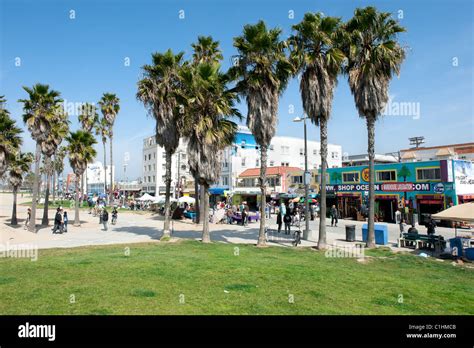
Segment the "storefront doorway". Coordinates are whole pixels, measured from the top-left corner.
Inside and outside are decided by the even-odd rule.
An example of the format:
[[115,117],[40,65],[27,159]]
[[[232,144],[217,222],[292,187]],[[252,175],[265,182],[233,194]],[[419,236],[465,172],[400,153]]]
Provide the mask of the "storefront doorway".
[[360,210],[362,201],[361,194],[357,193],[337,193],[338,209],[341,218],[352,219],[357,220],[357,214]]
[[417,200],[417,204],[419,216],[419,224],[424,226],[432,214],[436,214],[444,209],[444,202],[443,198],[437,197],[423,197],[422,199],[418,198]]
[[377,221],[381,222],[394,223],[395,221],[395,213],[398,208],[398,201],[397,196],[386,195],[388,196],[376,196],[375,201],[375,212]]

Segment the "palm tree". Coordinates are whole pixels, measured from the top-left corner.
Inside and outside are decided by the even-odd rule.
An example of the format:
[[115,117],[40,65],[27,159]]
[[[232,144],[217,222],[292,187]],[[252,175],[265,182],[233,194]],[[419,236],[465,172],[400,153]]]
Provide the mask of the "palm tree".
[[275,134],[276,128],[279,96],[285,89],[292,70],[291,65],[285,54],[286,42],[280,40],[281,30],[277,28],[268,30],[263,20],[254,25],[246,25],[243,30],[244,35],[234,38],[234,45],[238,51],[234,65],[230,71],[232,76],[239,79],[237,87],[241,94],[246,98],[248,111],[247,124],[259,146],[261,155],[260,166],[260,182],[261,196],[260,211],[261,217],[259,235],[257,246],[265,246],[265,221],[266,183],[267,150],[272,138]]
[[56,193],[56,176],[58,179],[58,184],[59,182],[59,178],[64,170],[64,159],[67,153],[66,152],[66,148],[62,145],[56,152],[54,156],[53,167],[54,171],[53,180],[53,206],[56,202],[55,203]]
[[[223,58],[222,52],[221,52],[218,41],[214,41],[211,36],[199,36],[197,42],[192,44],[193,50],[193,65],[196,65],[200,63],[214,63],[220,62]],[[202,212],[199,203],[199,180],[198,169],[191,164],[196,162],[197,164],[198,148],[188,149],[189,164],[190,170],[194,178],[195,190],[195,206],[197,213],[195,222],[200,223]],[[197,144],[199,141],[193,141],[192,144]],[[190,157],[194,155],[194,159]]]
[[[95,126],[98,121],[99,117],[96,106],[90,103],[86,103],[81,106],[81,112],[78,118],[83,130],[90,132]],[[86,188],[86,194],[88,193],[87,190],[88,185],[87,174],[87,168],[85,171],[85,178],[82,175],[81,182],[81,201],[82,199],[84,181],[85,179]]]
[[320,216],[318,249],[326,249],[326,176],[328,147],[327,142],[327,126],[331,113],[334,90],[337,84],[337,79],[345,55],[337,48],[337,44],[339,35],[340,19],[332,17],[325,17],[320,13],[306,13],[303,20],[292,28],[297,32],[289,40],[291,47],[291,57],[295,67],[294,73],[302,73],[300,85],[300,89],[304,110],[314,124],[320,127],[321,155]]
[[49,206],[50,183],[54,173],[54,167],[52,162],[52,158],[56,152],[64,137],[68,134],[69,128],[69,124],[68,115],[63,110],[62,106],[58,106],[56,111],[56,118],[54,122],[51,126],[51,130],[47,139],[41,143],[41,150],[44,160],[44,166],[46,177],[46,187],[44,207],[43,213],[42,224],[46,226],[49,224],[48,210]]
[[13,189],[13,207],[12,212],[11,225],[18,225],[17,214],[17,196],[18,188],[21,187],[23,181],[23,177],[29,172],[31,164],[33,161],[34,157],[32,153],[18,153],[18,155],[12,158],[9,164],[9,183]]
[[101,118],[94,126],[95,134],[100,137],[103,145],[104,167],[104,194],[108,193],[107,192],[107,179],[106,166],[107,168],[106,161],[106,146],[107,138],[109,134],[109,129],[108,124],[105,118]]
[[237,130],[237,125],[226,117],[235,116],[241,117],[234,105],[237,98],[237,93],[227,88],[228,76],[220,72],[220,64],[215,62],[201,63],[183,68],[180,74],[183,86],[183,91],[179,98],[183,101],[187,111],[184,116],[184,135],[188,140],[189,163],[201,186],[201,197],[203,220],[203,227],[202,242],[210,243],[209,226],[209,187],[218,180],[220,173],[220,154],[223,149],[232,144]]
[[8,162],[12,156],[16,154],[22,142],[20,135],[23,132],[20,128],[16,126],[16,122],[10,118],[10,113],[5,107],[6,100],[5,100],[4,96],[0,96],[0,176],[1,178],[7,169]]
[[348,76],[350,90],[354,97],[356,107],[360,117],[365,118],[368,132],[369,180],[369,207],[367,247],[374,247],[374,183],[375,123],[384,109],[388,100],[388,92],[389,84],[393,74],[399,74],[400,68],[405,56],[404,50],[397,41],[397,34],[406,31],[396,20],[392,19],[390,13],[379,12],[373,7],[368,7],[361,9],[356,9],[354,17],[347,22],[345,26],[347,40],[344,46],[345,53],[348,59],[345,69]]
[[137,99],[143,103],[149,113],[156,121],[156,143],[165,148],[166,162],[166,167],[165,180],[166,184],[165,203],[165,217],[163,234],[163,238],[169,238],[170,234],[170,200],[171,176],[172,155],[178,147],[181,134],[181,129],[179,109],[176,99],[176,95],[180,87],[179,72],[183,64],[183,59],[184,51],[174,54],[170,48],[164,53],[156,53],[152,54],[152,64],[143,66],[143,77],[138,83]]
[[69,162],[76,177],[75,213],[74,226],[80,226],[79,209],[79,192],[78,188],[81,175],[83,174],[87,167],[87,164],[92,162],[96,155],[96,151],[93,146],[98,142],[90,132],[86,132],[82,130],[79,130],[75,132],[70,132],[69,136],[65,138],[68,142],[66,149],[69,155]]
[[54,122],[56,118],[55,110],[62,101],[60,98],[60,93],[54,90],[50,90],[48,85],[44,85],[39,83],[30,88],[22,87],[28,94],[29,99],[20,99],[19,102],[23,103],[23,119],[29,130],[32,138],[36,141],[35,166],[35,182],[33,188],[33,192],[31,213],[31,217],[28,230],[32,232],[36,232],[35,224],[36,222],[36,209],[38,194],[39,175],[41,156],[41,144],[48,139],[51,130],[51,126]]
[[114,94],[110,93],[104,93],[99,103],[103,116],[106,121],[108,125],[108,134],[110,141],[110,180],[109,199],[109,203],[112,203],[113,199],[113,188],[114,190],[113,176],[113,128],[115,120],[120,109],[119,103],[120,101],[118,97]]

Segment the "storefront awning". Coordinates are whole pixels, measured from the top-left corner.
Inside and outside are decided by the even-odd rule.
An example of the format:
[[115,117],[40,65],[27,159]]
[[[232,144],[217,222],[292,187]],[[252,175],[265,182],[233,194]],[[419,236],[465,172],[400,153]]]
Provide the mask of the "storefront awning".
[[225,190],[226,191],[230,189],[229,188],[228,186],[223,186],[219,187],[213,187],[209,188],[209,193],[215,195],[223,195]]

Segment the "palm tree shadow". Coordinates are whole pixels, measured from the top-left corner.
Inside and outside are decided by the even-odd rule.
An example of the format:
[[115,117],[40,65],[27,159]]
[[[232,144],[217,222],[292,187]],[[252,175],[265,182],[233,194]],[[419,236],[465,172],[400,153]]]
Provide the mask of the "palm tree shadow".
[[[154,227],[138,226],[124,226],[122,227],[113,227],[113,231],[116,232],[124,232],[133,234],[138,235],[146,235],[150,237],[150,238],[154,240],[158,240],[162,237],[163,233],[163,232]],[[112,226],[109,226],[109,232],[111,227]]]

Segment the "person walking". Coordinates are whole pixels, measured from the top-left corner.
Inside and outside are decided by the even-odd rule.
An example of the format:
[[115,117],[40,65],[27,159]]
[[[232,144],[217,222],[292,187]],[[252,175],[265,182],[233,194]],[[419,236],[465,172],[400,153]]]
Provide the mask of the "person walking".
[[332,227],[334,223],[334,226],[337,227],[338,219],[338,212],[335,205],[332,205],[332,207],[330,211],[331,217],[331,227]]
[[289,235],[291,232],[291,226],[292,218],[290,212],[290,210],[287,210],[285,215],[283,219],[285,224],[285,234]]
[[107,231],[108,229],[107,222],[108,224],[108,213],[106,208],[104,208],[101,215],[102,217],[102,222],[104,227],[104,231]]
[[27,229],[31,218],[31,208],[28,208],[27,213],[27,217],[25,222],[24,229]]
[[64,211],[63,216],[63,229],[64,233],[67,233],[68,217],[67,211]]
[[57,209],[56,215],[55,213],[54,226],[52,232],[53,234],[58,233],[55,231],[59,231],[59,233],[62,233],[61,229],[62,219],[61,209],[59,206]]
[[278,229],[278,233],[282,232],[281,231],[282,223],[282,216],[281,211],[278,211],[277,216],[276,223],[277,221]]

